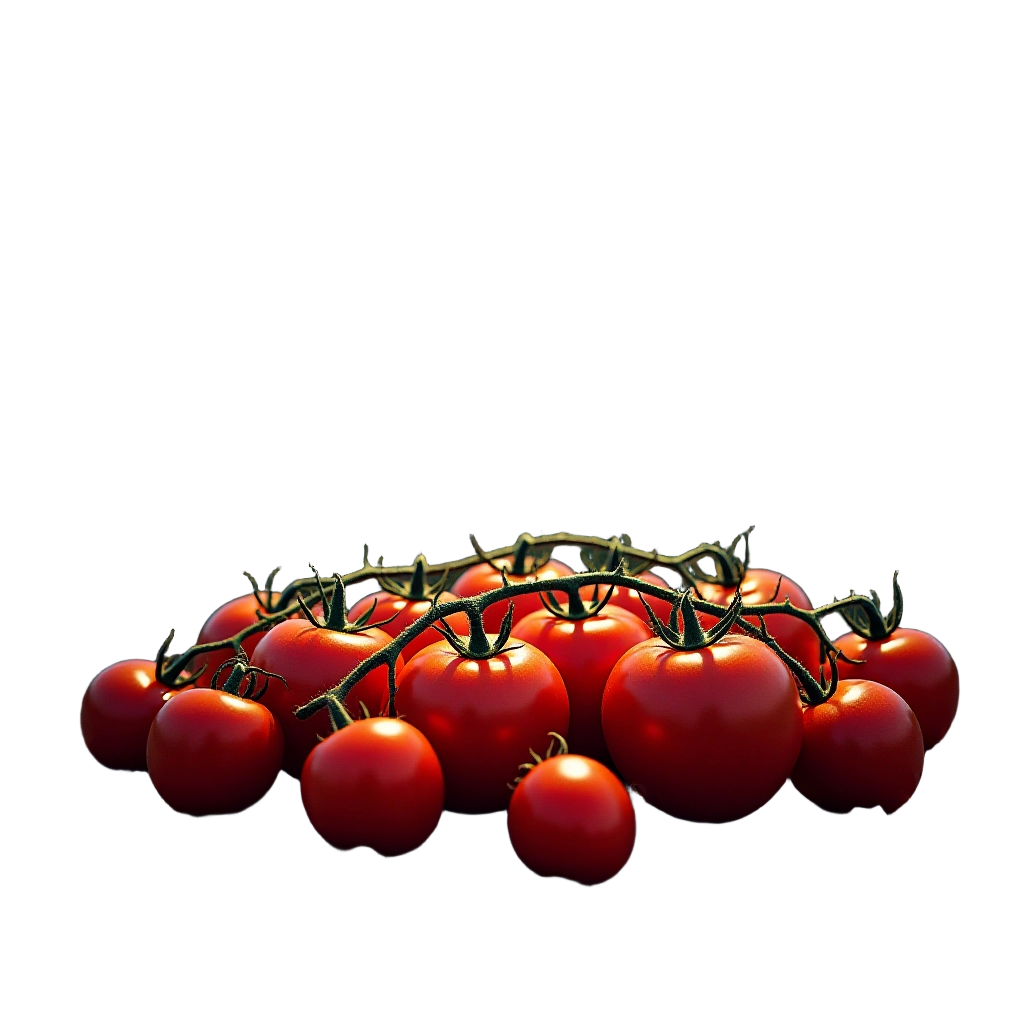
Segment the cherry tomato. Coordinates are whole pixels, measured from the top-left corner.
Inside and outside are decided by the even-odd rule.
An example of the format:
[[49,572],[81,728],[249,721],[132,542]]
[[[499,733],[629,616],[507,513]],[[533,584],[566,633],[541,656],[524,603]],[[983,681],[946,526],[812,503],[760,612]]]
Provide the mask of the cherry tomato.
[[[609,604],[617,606],[629,611],[646,623],[649,618],[638,591],[619,585],[609,600]],[[667,621],[671,611],[671,603],[660,598],[643,595],[650,607],[663,621]],[[657,586],[672,589],[664,579],[651,571],[644,571],[639,574],[638,578]],[[608,589],[608,585],[598,585],[598,596],[602,598]],[[580,592],[586,597],[591,597],[592,591],[585,588]]]
[[527,642],[545,653],[557,668],[568,693],[571,713],[567,738],[570,751],[608,763],[609,757],[601,726],[601,702],[605,684],[614,665],[628,649],[652,637],[651,629],[628,610],[608,604],[596,616],[576,621],[558,618],[546,609],[531,613],[513,627],[512,636]]
[[260,704],[213,689],[190,689],[167,702],[152,722],[147,745],[147,760],[150,777],[159,794],[174,810],[194,815],[234,813],[253,805],[269,790],[281,767],[284,745],[282,733],[272,713]]
[[[393,638],[431,609],[432,604],[429,599],[413,600],[384,591],[360,599],[349,612],[349,618],[354,621],[371,608],[375,599],[377,603],[368,625],[380,623],[379,627]],[[420,650],[438,641],[438,633],[433,629],[428,629],[407,644],[401,652],[406,662]],[[465,613],[457,613],[445,619],[458,635],[469,635],[469,623]],[[454,594],[443,592],[438,597],[439,604],[457,599]],[[381,622],[394,616],[389,622]]]
[[848,664],[838,661],[839,679],[860,678],[873,680],[888,687],[900,695],[911,707],[921,728],[925,750],[931,749],[945,736],[957,711],[959,695],[959,680],[957,667],[946,648],[929,633],[899,626],[887,639],[869,640],[851,632],[834,641],[836,646],[851,659],[864,660],[864,664]]
[[[289,619],[278,624],[262,638],[252,655],[251,665],[284,676],[285,683],[271,677],[261,702],[271,710],[281,726],[285,741],[284,770],[296,778],[300,777],[305,759],[321,737],[329,736],[332,730],[328,710],[323,709],[304,721],[293,716],[295,709],[335,686],[360,662],[391,642],[391,637],[380,628],[370,627],[358,632],[344,632],[315,626],[307,620]],[[345,706],[352,718],[362,718],[361,700],[372,714],[380,714],[388,696],[387,668],[383,666],[366,675],[346,697]],[[405,662],[399,655],[398,670]]]
[[914,792],[922,775],[925,749],[920,726],[910,706],[894,691],[874,681],[850,679],[838,682],[834,695],[824,704],[806,708],[803,714],[803,742],[801,754],[792,772],[792,781],[800,793],[827,811],[845,813],[856,807],[882,806],[886,813],[892,813],[905,803]]
[[[820,641],[813,628],[795,617],[782,614],[765,615],[765,625],[780,647],[797,660],[817,679],[820,671]],[[779,587],[775,601],[782,602],[788,597],[795,608],[812,609],[813,604],[799,585],[784,575],[779,585],[780,574],[771,570],[751,568],[747,570],[740,585],[741,598],[746,605],[769,603]],[[727,604],[735,594],[735,587],[726,587],[716,584],[700,583],[697,588],[704,599],[720,604]],[[705,613],[697,613],[702,625],[708,630],[718,620]],[[747,616],[747,621],[756,626],[760,624],[756,618]],[[740,633],[739,627],[734,626],[731,632]]]
[[[481,563],[466,570],[451,587],[451,593],[458,597],[469,597],[502,587],[503,583],[500,571],[487,563]],[[525,575],[506,574],[510,583],[518,583],[552,579],[574,574],[570,567],[555,559],[550,559],[538,570]],[[528,594],[515,598],[513,623],[518,622],[528,614],[544,607],[539,594]],[[489,632],[498,633],[508,605],[508,601],[499,601],[489,606],[483,613],[484,628]],[[507,569],[513,564],[507,559],[499,559],[494,563]]]
[[155,681],[155,661],[133,659],[118,662],[102,670],[90,683],[83,697],[80,718],[82,734],[89,752],[102,764],[111,769],[146,771],[146,745],[151,723],[158,712],[175,691]]
[[440,762],[423,733],[402,720],[378,717],[356,721],[323,739],[306,758],[301,777],[301,795],[308,817],[318,833],[332,845],[345,850],[365,845],[385,856],[401,855],[420,846],[435,830],[444,805],[444,783]]
[[794,678],[783,662],[765,645],[747,636],[730,634],[703,650],[679,651],[654,638],[629,650],[613,668],[605,688],[602,709],[603,732],[615,765],[650,803],[672,815],[693,821],[722,822],[742,818],[767,802],[784,783],[799,755],[802,738],[801,714]]
[[[255,594],[251,592],[223,604],[210,615],[202,627],[196,643],[203,644],[227,639],[234,636],[243,629],[259,620],[258,612],[261,606]],[[201,654],[192,659],[192,671],[197,672],[203,664],[207,668],[196,682],[196,687],[209,687],[217,669],[224,663],[234,658],[234,654],[230,647],[205,654]],[[250,660],[265,632],[257,632],[243,640],[241,645]],[[264,602],[269,598],[265,591],[260,594]],[[276,593],[268,596],[276,598]]]
[[544,654],[528,643],[515,643],[498,655],[480,660],[459,656],[445,639],[425,649],[407,663],[399,677],[395,711],[425,735],[438,755],[444,773],[446,809],[469,813],[482,813],[505,809],[511,796],[507,785],[513,781],[528,749],[547,745],[550,730],[565,735],[569,722],[569,698],[557,669]]
[[635,838],[635,814],[627,790],[609,769],[593,759],[572,754],[550,757],[529,770],[516,787],[508,807],[508,829],[513,848],[524,864],[539,875],[564,877],[588,885],[604,882],[619,872],[631,855]]

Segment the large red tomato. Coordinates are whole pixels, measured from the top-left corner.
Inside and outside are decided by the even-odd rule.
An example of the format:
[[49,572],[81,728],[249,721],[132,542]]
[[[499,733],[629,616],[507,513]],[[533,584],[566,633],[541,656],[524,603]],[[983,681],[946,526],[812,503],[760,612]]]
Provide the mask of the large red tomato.
[[445,783],[445,806],[454,812],[481,813],[505,809],[510,796],[508,786],[515,778],[531,747],[537,751],[547,744],[549,731],[565,734],[569,724],[569,698],[557,669],[541,651],[526,643],[514,644],[500,654],[481,659],[461,657],[445,639],[421,651],[407,663],[397,681],[396,712],[425,735],[441,761]]
[[567,738],[570,751],[605,762],[610,760],[601,725],[601,700],[608,676],[615,664],[626,651],[653,636],[650,628],[628,610],[608,604],[597,615],[581,620],[561,619],[545,609],[531,613],[512,628],[512,636],[527,642],[544,652],[557,668],[568,693],[571,713]]
[[407,853],[422,844],[436,828],[444,805],[444,786],[441,765],[430,744],[420,731],[403,720],[378,717],[356,721],[326,737],[307,757],[301,775],[302,800],[311,823],[324,839],[343,850],[367,845],[386,857]]
[[151,724],[157,713],[175,691],[155,681],[155,662],[141,659],[119,661],[103,670],[90,683],[83,697],[80,718],[82,734],[89,752],[102,764],[110,769],[146,770],[146,745]]
[[271,712],[260,704],[218,690],[192,689],[177,694],[154,718],[147,741],[147,760],[150,778],[161,797],[176,811],[197,815],[238,812],[255,803],[269,790],[281,767],[284,746],[281,730]]
[[[367,625],[376,625],[393,638],[431,609],[432,603],[430,599],[415,600],[385,591],[381,591],[360,599],[349,612],[349,618],[355,622],[377,602]],[[420,650],[438,641],[438,633],[433,629],[427,629],[407,644],[402,650],[403,657],[408,660]],[[469,635],[469,622],[465,613],[457,613],[445,619],[458,635]],[[453,593],[443,592],[438,597],[438,604],[458,599]]]
[[[820,675],[820,641],[813,628],[793,616],[782,614],[765,615],[765,626],[781,648],[801,663],[816,679]],[[803,589],[788,577],[782,576],[780,585],[780,574],[771,570],[751,568],[747,570],[739,588],[742,601],[747,605],[770,603],[779,587],[775,602],[782,602],[788,597],[793,607],[812,610],[813,605]],[[697,588],[704,599],[719,604],[728,604],[736,592],[736,588],[702,582]],[[718,620],[705,613],[697,613],[702,625],[708,630]],[[753,617],[745,617],[752,625],[759,626],[758,620]],[[734,626],[732,632],[740,633],[739,626]]]
[[785,665],[768,647],[753,638],[729,634],[707,649],[679,651],[654,638],[629,650],[613,668],[605,688],[602,709],[603,733],[615,765],[651,804],[675,816],[695,821],[722,822],[743,817],[765,804],[784,783],[799,755],[802,738],[801,714],[794,677]]
[[[255,593],[250,593],[227,602],[214,611],[208,618],[201,629],[196,644],[204,644],[227,639],[234,636],[244,628],[258,621],[261,605]],[[191,671],[196,672],[205,664],[206,669],[196,682],[198,687],[209,687],[219,665],[234,659],[234,653],[229,647],[209,653],[197,655],[192,661]],[[265,633],[261,631],[253,634],[243,640],[241,645],[249,659]],[[269,595],[265,591],[260,594],[260,599],[276,598],[276,593]]]
[[958,669],[946,648],[929,633],[899,626],[888,638],[869,640],[851,632],[836,640],[835,645],[851,659],[863,660],[863,664],[838,663],[839,679],[869,679],[885,685],[900,695],[912,709],[921,728],[925,750],[930,749],[945,736],[957,711],[959,695]]
[[539,875],[564,877],[588,885],[602,883],[618,873],[628,860],[635,841],[635,813],[626,788],[605,766],[587,757],[568,754],[548,758],[529,770],[516,787],[508,807],[508,830],[513,847],[522,861]]
[[[451,587],[451,593],[458,597],[469,597],[500,588],[503,584],[501,572],[488,563],[481,563],[466,570]],[[538,570],[525,575],[506,574],[510,583],[518,583],[552,579],[574,574],[570,567],[555,559],[550,559]],[[528,614],[543,607],[540,594],[526,594],[514,599],[514,622],[518,622]],[[483,613],[484,628],[489,632],[498,633],[509,601],[499,601],[489,606]],[[510,569],[512,562],[507,559],[499,559],[494,564]]]
[[920,727],[910,706],[895,692],[874,681],[847,679],[839,682],[834,694],[826,703],[804,709],[802,751],[792,773],[792,782],[802,794],[826,810],[845,813],[856,807],[881,806],[889,814],[904,804],[914,792],[922,775],[925,749]]
[[[263,637],[253,653],[251,665],[284,676],[284,682],[271,678],[260,702],[271,709],[282,728],[285,743],[284,770],[296,778],[300,777],[305,759],[321,737],[331,735],[332,727],[326,707],[303,721],[294,716],[295,709],[334,687],[362,661],[391,642],[392,638],[380,628],[370,627],[353,633],[315,626],[307,620],[289,619],[278,624]],[[382,665],[363,678],[346,697],[345,708],[354,719],[362,717],[361,700],[372,715],[379,715],[388,696],[388,669]],[[399,656],[397,669],[401,670],[405,661]]]
[[[639,591],[623,586],[617,586],[608,604],[620,607],[633,613],[645,623],[650,620],[641,598]],[[656,615],[664,621],[668,621],[672,606],[670,602],[645,594],[643,597]],[[664,579],[651,571],[644,571],[639,574],[637,578],[666,589],[672,589]],[[598,598],[604,596],[608,589],[608,585],[598,585]],[[580,593],[589,598],[593,593],[592,589],[583,588]]]

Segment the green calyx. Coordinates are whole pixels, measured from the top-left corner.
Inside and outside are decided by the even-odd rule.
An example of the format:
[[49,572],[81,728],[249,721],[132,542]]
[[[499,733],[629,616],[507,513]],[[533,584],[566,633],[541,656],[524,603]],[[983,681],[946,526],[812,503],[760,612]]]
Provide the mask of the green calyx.
[[[524,533],[517,538],[511,558],[511,565],[507,567],[507,572],[514,576],[524,576],[537,571],[549,561],[555,545],[540,545],[532,535]],[[477,555],[498,572],[504,568],[491,559],[481,547],[473,534],[470,534],[470,541]]]
[[595,583],[592,601],[584,602],[580,593],[581,587],[566,587],[567,605],[564,609],[553,592],[540,592],[538,595],[542,603],[549,613],[562,620],[579,621],[594,617],[607,605],[614,593],[615,587],[608,586],[603,597],[599,597],[598,585]]
[[[313,614],[300,592],[297,596],[297,601],[306,618],[317,628],[324,628],[338,632],[353,633],[366,629],[378,602],[374,600],[370,607],[354,621],[349,621],[348,615],[345,586],[342,576],[338,573],[333,574],[334,585],[333,592],[329,597],[316,568],[310,563],[319,591],[324,615],[322,620]],[[398,612],[386,619],[373,624],[378,627],[391,621],[397,616]]]
[[701,625],[693,605],[693,588],[689,588],[675,599],[672,606],[669,623],[662,622],[654,612],[642,594],[639,595],[649,616],[651,627],[661,640],[675,649],[685,651],[699,650],[710,646],[727,634],[741,614],[742,602],[738,589],[734,595],[725,613],[710,630],[705,630]]
[[[514,791],[516,787],[526,776],[530,770],[554,756],[562,756],[569,752],[568,743],[562,735],[550,730],[547,734],[551,739],[544,756],[537,754],[532,748],[528,748],[533,761],[519,764],[518,768],[521,773],[511,783],[507,783],[507,787]],[[555,749],[557,743],[558,751]]]
[[[429,582],[429,566],[424,556],[420,553],[413,562],[413,572],[407,580],[390,578],[385,576],[378,579],[378,583],[385,592],[413,601],[433,600],[443,592],[448,578],[448,573],[446,569],[435,583]],[[364,546],[364,563],[368,564],[366,558],[367,550]]]
[[[890,636],[900,624],[903,611],[903,597],[898,582],[898,569],[893,575],[893,605],[888,615],[882,616],[879,596],[875,590],[870,590],[871,602],[862,601],[858,604],[838,609],[841,615],[853,632],[866,639],[877,640]],[[851,597],[855,593],[851,589]]]
[[626,575],[638,575],[656,563],[657,551],[652,552],[653,558],[641,558],[627,553],[622,549],[633,547],[629,534],[624,533],[617,537],[608,538],[609,546],[605,548],[582,546],[579,551],[581,560],[589,571],[614,571],[618,565],[623,564]]
[[[244,649],[239,648],[235,653],[235,658],[221,664],[214,673],[209,687],[244,699],[259,700],[265,693],[268,687],[270,678],[277,678],[287,689],[287,683],[283,675],[250,665]],[[221,684],[221,676],[227,670],[227,679]]]
[[466,613],[469,620],[470,634],[468,638],[459,636],[444,619],[439,619],[433,624],[460,656],[476,660],[485,660],[509,650],[514,650],[521,646],[507,647],[513,623],[514,605],[510,602],[500,627],[496,640],[492,642],[486,633],[483,622],[482,611],[470,608]]
[[278,566],[269,573],[262,592],[254,576],[247,571],[243,571],[243,575],[249,580],[258,605],[258,612],[261,616],[271,614],[276,610],[273,600],[274,595],[272,589],[275,578],[282,567]]

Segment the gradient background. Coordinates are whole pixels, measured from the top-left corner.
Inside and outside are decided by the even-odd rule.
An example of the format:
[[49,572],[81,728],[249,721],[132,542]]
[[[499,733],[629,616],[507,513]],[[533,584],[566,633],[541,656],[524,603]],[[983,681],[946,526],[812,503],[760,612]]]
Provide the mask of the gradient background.
[[[1020,124],[1022,17],[1019,4],[960,3],[588,4],[40,3],[0,12],[0,312],[4,494],[3,961],[2,1003],[12,1021],[57,1019],[639,1020],[1009,1019],[1021,1011],[1014,953],[1020,934],[1020,625],[1013,606],[1020,509],[1020,368],[1024,153]],[[472,529],[486,547],[509,543],[521,530],[621,533],[670,553],[753,524],[754,563],[787,572],[819,603],[853,588],[887,590],[895,567],[906,590],[906,623],[939,635],[961,668],[961,712],[904,809],[827,815],[787,786],[755,816],[723,827],[677,822],[637,801],[638,845],[624,872],[598,889],[533,876],[513,855],[502,816],[445,816],[422,850],[397,860],[331,850],[306,822],[294,780],[282,775],[263,802],[236,818],[194,820],[171,813],[142,774],[110,773],[91,760],[77,731],[81,692],[98,669],[123,657],[152,657],[170,626],[187,642],[212,609],[280,562],[284,577],[356,567],[364,541],[388,563],[462,556]]]

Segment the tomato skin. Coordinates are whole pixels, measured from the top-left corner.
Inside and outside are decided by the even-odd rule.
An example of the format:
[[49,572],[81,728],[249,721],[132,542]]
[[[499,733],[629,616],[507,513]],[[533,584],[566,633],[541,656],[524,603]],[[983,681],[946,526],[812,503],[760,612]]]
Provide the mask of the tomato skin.
[[[622,608],[632,613],[644,623],[650,622],[639,591],[619,585],[609,600],[609,604]],[[671,612],[672,604],[660,598],[649,596],[645,594],[644,598],[658,617],[667,622]],[[672,589],[667,581],[651,571],[645,571],[639,574],[638,578],[657,586]],[[608,589],[608,585],[598,585],[598,596],[602,598]],[[588,598],[592,593],[592,589],[582,588],[581,595]]]
[[921,730],[913,711],[903,698],[887,687],[874,681],[850,679],[838,682],[835,694],[824,704],[806,708],[803,713],[804,740],[800,756],[792,774],[792,781],[799,792],[823,809],[838,813],[847,813],[854,807],[880,806],[890,815],[906,802],[914,792],[922,775],[925,749]]
[[694,821],[723,822],[743,817],[766,803],[781,788],[796,762],[802,742],[802,722],[795,681],[787,666],[766,646],[750,637],[729,635],[709,648],[680,652],[653,638],[627,651],[612,670],[603,694],[602,719],[605,738],[615,765],[649,803],[674,816]]
[[[374,627],[351,633],[316,627],[306,619],[288,619],[278,624],[263,637],[253,653],[251,664],[283,676],[285,683],[271,677],[260,702],[272,711],[283,731],[285,747],[283,768],[289,775],[300,778],[305,759],[318,742],[318,736],[328,737],[333,729],[326,707],[303,721],[294,716],[295,709],[334,687],[362,661],[390,643],[392,638],[381,629]],[[362,679],[345,698],[345,707],[354,719],[362,717],[361,700],[372,714],[380,714],[388,697],[387,666],[381,666]],[[404,660],[399,654],[397,672],[404,666]]]
[[435,829],[444,806],[444,781],[438,757],[421,732],[401,719],[372,718],[356,721],[325,738],[308,755],[301,774],[301,795],[308,817],[319,834],[333,846],[346,850],[366,845],[384,856],[398,856],[419,847]]
[[118,662],[102,670],[90,683],[83,697],[80,716],[80,724],[85,743],[93,757],[107,768],[137,771],[146,771],[146,745],[151,724],[155,716],[175,691],[155,681],[156,662],[140,659],[130,659]]
[[[451,593],[458,597],[471,597],[481,593],[500,588],[503,584],[501,573],[486,562],[468,568],[452,586]],[[506,574],[510,583],[518,583],[552,579],[570,575],[574,572],[570,567],[555,559],[550,559],[538,571],[525,575]],[[539,594],[526,594],[514,599],[513,623],[518,622],[530,613],[544,608]],[[484,628],[489,633],[498,633],[509,601],[499,601],[489,606],[483,613]],[[498,559],[495,564],[505,566],[507,570],[512,564],[508,559]]]
[[258,703],[206,688],[186,690],[167,702],[154,719],[147,743],[147,760],[150,777],[160,796],[176,811],[197,816],[238,812],[257,802],[270,789],[281,767],[284,745],[281,729],[268,709]]
[[529,770],[516,787],[508,807],[508,827],[510,839],[518,856],[532,870],[542,876],[559,876],[587,885],[600,884],[617,874],[629,859],[635,842],[635,813],[627,790],[609,769],[593,759],[567,753],[547,759]]
[[512,636],[530,643],[548,656],[558,670],[569,696],[570,712],[569,732],[566,736],[570,752],[608,763],[610,759],[601,726],[601,702],[606,681],[614,665],[626,651],[653,636],[650,628],[628,610],[608,604],[597,616],[577,621],[559,619],[545,609],[530,614],[513,627]]
[[934,637],[922,631],[899,627],[886,639],[868,640],[854,633],[845,634],[835,641],[836,647],[852,659],[864,660],[865,664],[848,664],[838,661],[839,679],[869,679],[885,685],[901,696],[913,710],[921,729],[925,750],[931,749],[946,735],[957,711],[959,696],[959,680],[957,667],[946,648]]
[[[765,615],[765,625],[780,647],[803,665],[815,678],[819,678],[820,662],[820,641],[813,628],[795,617],[782,614]],[[779,583],[780,573],[771,570],[751,568],[747,570],[740,585],[741,598],[746,605],[770,603]],[[788,596],[793,607],[810,610],[814,606],[800,585],[783,575],[775,602],[782,602]],[[704,599],[719,604],[728,604],[734,595],[736,588],[712,584],[700,583],[697,588]],[[705,613],[697,613],[705,630],[710,628],[719,620]],[[759,626],[759,622],[755,617],[744,616],[753,626]],[[730,632],[741,633],[739,627],[734,626]]]
[[[393,638],[431,609],[433,603],[428,599],[415,601],[383,591],[360,599],[349,612],[349,619],[355,621],[378,601],[367,625],[374,625],[396,614],[392,621],[380,624],[379,628]],[[402,656],[407,661],[422,649],[438,641],[439,635],[436,630],[429,628],[404,646]],[[465,613],[456,613],[445,620],[458,635],[469,636],[469,622]],[[438,596],[438,604],[458,599],[453,593],[443,592]]]
[[511,795],[507,785],[519,775],[518,766],[529,757],[529,749],[542,750],[549,744],[549,730],[565,735],[569,724],[569,698],[556,667],[540,650],[522,642],[489,659],[462,659],[445,640],[424,649],[407,663],[398,680],[395,711],[427,737],[437,754],[444,774],[446,809],[466,813],[484,813],[506,809]]
[[[211,614],[201,628],[196,644],[203,644],[228,639],[255,622],[259,621],[258,611],[261,607],[255,593],[250,592],[223,604]],[[196,683],[197,687],[209,687],[216,671],[221,664],[234,658],[234,653],[230,648],[199,655],[192,659],[191,670],[196,671],[205,664],[206,669]],[[257,632],[243,640],[241,646],[250,659],[265,632]],[[269,598],[265,591],[260,594],[264,602]],[[273,593],[270,597],[277,598],[277,594]]]

